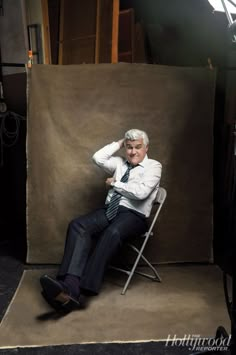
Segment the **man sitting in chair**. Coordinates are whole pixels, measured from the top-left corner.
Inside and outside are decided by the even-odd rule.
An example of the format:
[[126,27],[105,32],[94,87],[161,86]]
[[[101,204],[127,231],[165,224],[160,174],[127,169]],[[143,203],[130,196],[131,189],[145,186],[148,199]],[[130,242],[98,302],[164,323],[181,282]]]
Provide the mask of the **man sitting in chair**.
[[[39,279],[43,290],[42,294],[48,303],[57,310],[64,309],[69,310],[81,307],[81,294],[98,294],[101,286],[106,268],[113,256],[127,238],[139,236],[147,231],[147,220],[149,216],[159,187],[162,167],[158,161],[148,158],[147,154],[149,141],[147,134],[143,131],[136,129],[131,129],[125,133],[124,138],[105,146],[93,155],[93,161],[101,168],[113,176],[106,179],[106,185],[110,188],[105,202],[105,206],[83,216],[76,218],[69,223],[63,257],[56,280],[45,274]],[[126,158],[113,155],[124,147]],[[93,240],[97,241],[94,248]]]

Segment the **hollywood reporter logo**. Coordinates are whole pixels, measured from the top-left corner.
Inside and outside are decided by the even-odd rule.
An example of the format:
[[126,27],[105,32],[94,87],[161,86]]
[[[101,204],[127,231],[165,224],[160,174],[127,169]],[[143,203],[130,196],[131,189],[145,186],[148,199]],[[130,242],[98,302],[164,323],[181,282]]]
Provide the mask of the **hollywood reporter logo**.
[[221,337],[217,338],[208,338],[202,337],[199,335],[191,334],[187,335],[185,334],[183,338],[179,338],[176,334],[173,337],[169,334],[165,344],[165,346],[186,347],[188,347],[188,350],[195,351],[225,351],[229,349],[231,339],[231,335],[230,335],[226,338]]

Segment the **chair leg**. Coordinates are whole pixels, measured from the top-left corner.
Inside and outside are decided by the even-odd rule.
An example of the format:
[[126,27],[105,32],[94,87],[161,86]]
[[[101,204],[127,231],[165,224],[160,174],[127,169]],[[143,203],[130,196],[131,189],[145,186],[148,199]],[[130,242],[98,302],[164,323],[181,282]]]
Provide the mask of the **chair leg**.
[[130,282],[132,277],[134,273],[134,268],[132,268],[132,269],[129,273],[128,279],[127,280],[125,284],[121,293],[121,295],[124,295],[125,294]]
[[[156,270],[150,262],[145,258],[143,254],[140,255],[140,256],[150,268],[153,271],[154,275],[154,276],[141,272],[137,271],[133,271],[138,274],[146,277],[150,279],[155,280],[159,282],[163,281],[161,279],[161,278]],[[130,247],[138,253],[139,253],[139,251],[136,247],[131,244],[129,244]]]
[[124,295],[128,287],[132,277],[133,277],[133,275],[138,264],[141,256],[142,251],[138,251],[138,257],[136,259],[134,264],[132,268],[129,272],[129,275],[124,287],[121,293],[121,295]]
[[129,272],[131,271],[127,270],[111,265],[109,265],[110,270],[111,269],[125,273],[128,275],[131,273]]
[[[128,277],[121,293],[121,296],[125,294],[134,273],[135,273],[155,281],[162,282],[161,278],[154,267],[153,266],[142,254],[145,245],[144,243],[141,249],[142,250],[137,249],[134,245],[130,244],[127,245],[132,248],[138,255],[133,266],[131,270],[128,270],[124,269],[114,266],[110,265],[109,267],[112,269],[125,273],[129,276]],[[136,269],[140,260],[140,258],[142,258],[152,271],[154,275],[152,275],[138,271],[136,271]]]
[[135,271],[135,273],[143,276],[147,278],[152,280],[153,281],[162,282],[162,280],[160,276],[157,272],[155,268],[148,262],[147,263],[149,267],[150,267],[154,274],[154,276],[146,273],[144,273],[140,271]]
[[121,268],[111,265],[110,264],[109,268],[114,270],[122,272],[128,275],[128,278],[123,289],[121,293],[121,295],[124,295],[126,291],[131,279],[133,275],[134,271],[132,273],[132,270],[128,270]]
[[[135,262],[132,268],[129,272],[129,275],[124,287],[121,293],[121,295],[124,295],[127,289],[132,278],[134,273],[136,273],[149,278],[150,279],[157,280],[161,283],[161,279],[155,269],[150,263],[142,254],[143,250],[145,245],[139,250],[131,244],[128,244],[130,247],[138,253],[138,257],[137,257]],[[152,277],[152,276],[135,270],[140,260],[141,257],[148,265],[152,270],[154,272],[155,276]]]

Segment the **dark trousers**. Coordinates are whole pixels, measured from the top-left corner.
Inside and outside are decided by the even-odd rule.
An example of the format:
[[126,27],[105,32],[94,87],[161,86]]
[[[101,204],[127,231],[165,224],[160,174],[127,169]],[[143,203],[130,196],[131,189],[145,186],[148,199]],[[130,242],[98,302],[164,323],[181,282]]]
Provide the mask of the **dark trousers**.
[[68,227],[66,240],[63,259],[58,272],[58,278],[65,276],[67,273],[80,277],[80,287],[95,294],[99,292],[106,267],[110,262],[112,257],[118,250],[126,239],[138,236],[147,231],[147,224],[146,219],[139,215],[124,207],[120,206],[116,217],[110,223],[107,219],[105,213],[105,208],[102,208],[83,216],[77,218],[71,221]]

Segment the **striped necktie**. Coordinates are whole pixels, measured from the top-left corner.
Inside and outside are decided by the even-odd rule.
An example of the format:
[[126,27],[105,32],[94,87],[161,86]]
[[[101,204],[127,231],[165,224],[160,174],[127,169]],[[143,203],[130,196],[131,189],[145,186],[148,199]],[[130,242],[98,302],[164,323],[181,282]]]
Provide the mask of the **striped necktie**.
[[[113,194],[109,203],[108,207],[106,211],[106,215],[109,221],[110,221],[116,216],[118,209],[119,205],[122,195],[115,191],[113,191]],[[130,170],[134,167],[131,164],[127,163],[128,167],[125,173],[122,177],[120,181],[125,183],[128,182]]]

